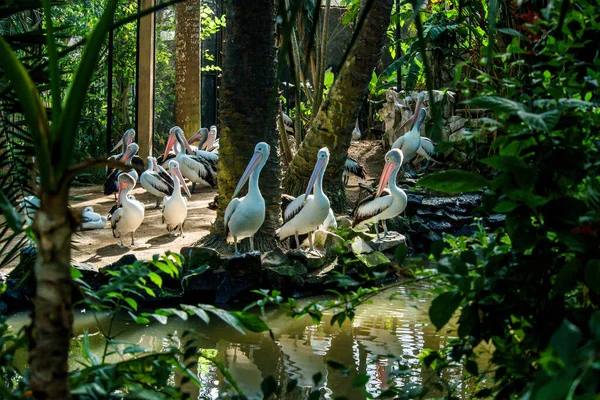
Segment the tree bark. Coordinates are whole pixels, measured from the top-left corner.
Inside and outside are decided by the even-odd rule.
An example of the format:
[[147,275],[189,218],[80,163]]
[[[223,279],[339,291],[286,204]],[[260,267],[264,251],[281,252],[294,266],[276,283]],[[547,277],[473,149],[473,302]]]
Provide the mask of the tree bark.
[[77,225],[76,219],[68,210],[68,184],[59,193],[42,195],[40,208],[37,212],[33,225],[33,231],[36,237],[38,255],[35,262],[36,294],[33,300],[34,306],[29,358],[31,373],[31,388],[35,399],[70,399],[68,368],[68,359],[73,320],[72,305],[72,281],[70,273],[71,235]]
[[345,189],[341,177],[351,139],[351,133],[371,78],[373,70],[380,59],[387,29],[389,24],[393,0],[375,0],[372,5],[363,26],[346,60],[334,82],[318,114],[309,126],[308,132],[283,181],[284,192],[296,196],[302,193],[305,189],[315,163],[318,150],[325,145],[330,151],[330,159],[325,176],[324,189],[329,193],[334,211],[345,211],[347,206]]
[[180,3],[176,6],[176,73],[175,92],[176,96],[175,111],[176,123],[189,136],[196,132],[200,127],[200,0],[188,0]]
[[[225,245],[223,219],[225,210],[236,186],[253,154],[255,145],[262,141],[270,144],[270,156],[261,173],[259,184],[266,206],[266,218],[255,240],[255,245],[258,250],[268,250],[275,247],[274,233],[281,224],[281,187],[279,149],[279,137],[276,125],[278,98],[276,83],[276,34],[275,29],[276,9],[274,0],[231,0],[227,9],[227,20],[224,46],[223,73],[219,102],[221,130],[218,167],[218,191],[219,197],[216,220],[212,227],[212,234],[202,240],[203,244],[223,249]],[[244,250],[248,249],[248,241],[244,240],[240,249]]]

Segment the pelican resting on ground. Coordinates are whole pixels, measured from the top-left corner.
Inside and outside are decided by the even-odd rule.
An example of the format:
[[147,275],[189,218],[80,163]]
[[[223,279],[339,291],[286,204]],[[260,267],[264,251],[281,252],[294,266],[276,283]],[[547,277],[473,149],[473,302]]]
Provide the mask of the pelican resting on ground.
[[111,216],[111,224],[113,236],[120,240],[120,248],[127,247],[123,243],[122,237],[127,234],[131,234],[131,246],[135,246],[134,237],[135,232],[139,227],[143,221],[145,212],[144,205],[140,202],[128,196],[129,192],[135,187],[136,181],[127,173],[119,174],[118,181],[119,182],[118,195],[117,208]]
[[357,118],[355,126],[352,132],[352,140],[357,141],[361,138],[361,131],[360,131],[358,118]]
[[349,181],[350,175],[354,175],[362,179],[366,179],[366,172],[363,166],[359,162],[352,158],[348,156],[344,164],[343,171],[343,182],[346,187]]
[[82,216],[81,229],[84,230],[88,230],[101,229],[106,226],[107,218],[95,212],[94,211],[93,207],[85,207],[82,212]]
[[[250,161],[239,182],[225,211],[224,221],[226,238],[228,243],[234,243],[235,251],[235,255],[240,255],[238,250],[237,243],[245,238],[249,238],[250,244],[250,252],[255,253],[253,237],[263,224],[265,217],[265,201],[261,194],[260,189],[258,184],[260,173],[268,159],[270,154],[270,146],[264,142],[260,142],[255,147],[254,154]],[[247,195],[239,199],[235,197],[245,185],[249,180]]]
[[[314,249],[313,242],[313,233],[325,220],[328,216],[330,208],[330,203],[323,191],[322,185],[323,177],[329,158],[329,149],[323,148],[318,152],[316,165],[310,178],[306,193],[293,200],[286,208],[284,215],[284,225],[275,232],[280,241],[290,236],[294,235],[296,240],[298,250],[302,251],[299,245],[299,240],[298,235],[308,233],[310,246],[309,252],[315,252],[320,255],[320,253]],[[314,188],[314,194],[310,194]]]
[[171,196],[164,196],[162,204],[163,204],[162,213],[163,215],[162,222],[166,223],[167,231],[170,233],[178,228],[180,232],[180,236],[183,237],[183,228],[187,214],[187,200],[181,195],[181,187],[182,185],[187,195],[191,198],[191,194],[189,191],[182,175],[177,161],[171,159],[169,168],[174,184],[173,192]]
[[[114,168],[107,178],[104,184],[104,194],[108,195],[117,193],[118,189],[118,177],[125,172],[115,169]],[[128,145],[127,149],[121,158],[121,161],[127,165],[131,165],[132,160],[139,150],[139,146],[135,143],[132,143]],[[138,177],[137,170],[133,168],[126,172],[137,182]]]
[[[360,227],[372,222],[375,223],[375,228],[377,236],[377,240],[381,240],[377,223],[381,220],[384,228],[384,239],[388,234],[388,230],[386,224],[386,220],[400,215],[406,207],[407,203],[407,196],[405,192],[397,186],[396,179],[403,162],[403,155],[401,151],[397,149],[392,149],[386,154],[385,159],[386,162],[381,176],[377,192],[370,195],[361,201],[356,207],[353,213],[353,227]],[[389,184],[389,190],[384,188]]]
[[179,164],[180,170],[183,176],[191,181],[193,184],[198,183],[215,188],[217,183],[217,163],[218,155],[204,151],[199,155],[200,150],[195,155],[185,154],[184,149],[191,153],[192,150],[187,141],[181,128],[176,126],[170,129],[170,134],[163,157],[164,160],[169,152],[177,140],[180,146],[175,148],[177,153],[175,159]]
[[155,208],[159,208],[159,202],[166,196],[172,195],[174,186],[174,182],[170,175],[161,167],[157,165],[155,157],[149,156],[147,158],[148,162],[148,166],[147,170],[143,172],[140,178],[140,183],[145,190],[157,197],[156,205]]

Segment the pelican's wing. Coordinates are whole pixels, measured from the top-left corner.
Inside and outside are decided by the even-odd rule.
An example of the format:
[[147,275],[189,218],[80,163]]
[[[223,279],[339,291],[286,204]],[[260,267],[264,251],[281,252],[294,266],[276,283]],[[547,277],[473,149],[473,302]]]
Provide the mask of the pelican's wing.
[[119,170],[113,169],[110,174],[107,178],[104,184],[103,191],[104,195],[109,195],[114,193],[118,191],[118,175],[122,172]]
[[196,157],[203,159],[205,162],[205,164],[208,164],[212,170],[212,171],[216,172],[217,170],[218,154],[214,153],[210,151],[200,150],[199,149],[196,153]]
[[237,208],[240,202],[239,198],[235,198],[230,201],[225,211],[224,220],[225,230],[225,234],[227,237],[229,232],[228,223],[231,217]]
[[124,209],[121,207],[117,209],[116,210],[112,215],[111,220],[111,228],[113,232],[113,236],[116,238],[115,234],[115,230],[117,226],[118,223],[122,217]]
[[398,149],[402,149],[405,139],[405,137],[404,136],[400,136],[392,145],[391,148],[394,149],[394,148]]
[[158,166],[162,166],[168,168],[168,162],[176,157],[176,154],[172,152],[171,152],[169,153],[168,153],[166,158],[163,159],[163,155],[159,156],[157,159],[157,164]]
[[420,146],[417,152],[419,155],[427,159],[428,160],[436,161],[435,158],[438,155],[435,151],[435,145],[429,138],[425,137],[421,137]]
[[162,166],[158,165],[157,166],[158,171],[157,173],[161,180],[165,182],[169,187],[169,194],[173,194],[172,193],[174,186],[174,182],[171,176]]
[[364,179],[366,178],[366,172],[362,165],[359,162],[348,156],[345,162],[344,167],[344,171],[348,172],[361,178]]
[[390,193],[386,188],[382,193],[380,197],[375,198],[376,192],[368,196],[359,203],[353,212],[353,226],[356,226],[362,222],[367,220],[380,213],[389,207],[390,207],[393,202],[393,198]]
[[330,207],[328,215],[324,221],[319,227],[318,229],[327,231],[329,227],[337,228],[338,227],[336,219],[332,209]]
[[213,173],[211,173],[211,167],[208,161],[202,157],[192,156],[188,155],[182,159],[182,163],[186,165],[186,167],[196,172],[197,175],[208,183],[213,189],[216,185],[216,182],[214,178]]
[[305,204],[304,199],[305,195],[301,195],[296,198],[290,203],[286,207],[283,214],[284,224],[294,218],[303,208]]

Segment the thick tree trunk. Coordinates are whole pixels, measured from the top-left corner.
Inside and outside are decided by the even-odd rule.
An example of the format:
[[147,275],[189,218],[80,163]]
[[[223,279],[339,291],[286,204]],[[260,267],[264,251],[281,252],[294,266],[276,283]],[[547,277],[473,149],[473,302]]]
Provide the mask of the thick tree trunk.
[[309,127],[308,132],[283,181],[284,192],[296,196],[302,193],[305,189],[315,163],[318,150],[325,146],[331,151],[330,159],[325,176],[324,187],[329,194],[335,211],[346,211],[347,204],[345,190],[341,178],[351,139],[351,134],[363,99],[366,93],[373,70],[380,58],[390,17],[393,0],[375,0],[372,5],[361,31],[345,63],[338,74],[320,111]]
[[[275,31],[276,9],[274,0],[230,0],[227,12],[226,39],[224,43],[223,75],[219,102],[221,129],[218,169],[218,185],[219,199],[216,220],[212,228],[212,234],[203,240],[203,244],[223,249],[224,245],[224,234],[223,219],[225,210],[236,186],[253,154],[255,145],[262,141],[270,145],[270,157],[262,171],[259,182],[260,189],[266,204],[266,218],[254,242],[258,250],[268,250],[275,246],[274,233],[281,223],[281,188],[279,150],[279,137],[276,125],[278,102],[276,82],[276,41]],[[244,239],[241,250],[248,249],[248,241]]]
[[186,0],[176,6],[176,75],[175,90],[176,96],[175,111],[176,123],[189,136],[196,132],[200,127],[200,0]]
[[70,341],[72,334],[73,311],[72,306],[72,281],[70,273],[71,236],[77,224],[74,217],[70,213],[68,207],[68,187],[57,194],[46,194],[41,199],[41,205],[38,211],[33,225],[38,251],[35,267],[36,293],[33,301],[34,308],[29,357],[29,364],[31,371],[31,387],[35,399],[70,399],[68,380],[68,358]]

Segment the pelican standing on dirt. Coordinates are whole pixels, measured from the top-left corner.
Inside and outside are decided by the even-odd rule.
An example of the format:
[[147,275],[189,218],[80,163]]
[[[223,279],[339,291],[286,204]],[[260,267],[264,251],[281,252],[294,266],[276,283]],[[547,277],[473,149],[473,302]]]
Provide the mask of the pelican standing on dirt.
[[[294,234],[299,251],[302,251],[299,244],[298,235],[308,233],[310,246],[309,252],[315,252],[319,255],[321,254],[313,248],[313,233],[325,220],[328,216],[330,208],[330,203],[322,188],[323,176],[329,160],[329,150],[325,147],[319,150],[317,157],[317,161],[309,182],[306,193],[298,197],[287,206],[284,215],[284,225],[275,232],[278,238],[282,240]],[[314,187],[314,194],[310,194]]]
[[168,153],[177,141],[180,145],[174,149],[177,153],[175,159],[179,164],[180,170],[183,176],[188,179],[193,183],[198,183],[216,188],[217,176],[216,172],[217,168],[216,160],[214,153],[210,158],[197,155],[193,155],[185,154],[185,149],[192,154],[192,150],[184,135],[183,131],[177,126],[170,129],[170,134],[164,154],[163,159],[166,159]]
[[117,206],[121,206],[111,215],[111,224],[113,236],[119,239],[121,248],[128,247],[123,244],[122,236],[131,234],[131,246],[135,246],[134,238],[134,234],[143,221],[145,212],[144,205],[140,202],[128,196],[129,192],[135,187],[136,183],[134,179],[127,173],[119,174],[118,180],[119,184],[118,195],[118,201]]
[[140,183],[145,190],[157,197],[155,208],[159,208],[159,202],[166,196],[173,194],[174,183],[172,177],[165,172],[165,175],[157,171],[156,159],[151,156],[147,156],[148,166],[147,170],[143,172],[140,178]]
[[[270,146],[264,142],[260,142],[255,147],[254,154],[249,163],[233,193],[232,198],[225,211],[224,221],[226,238],[228,243],[234,243],[235,251],[235,255],[240,255],[238,250],[237,243],[245,238],[249,238],[250,244],[250,252],[255,253],[253,238],[264,222],[265,216],[265,202],[263,198],[258,184],[260,173],[268,159],[270,154]],[[249,179],[247,195],[239,199],[235,197],[245,185]]]
[[174,183],[173,194],[170,196],[165,196],[162,203],[163,205],[162,211],[163,215],[162,222],[166,224],[169,233],[179,228],[180,236],[183,237],[183,228],[187,214],[187,200],[181,195],[181,187],[182,185],[187,195],[191,198],[191,194],[188,189],[180,170],[178,162],[172,159],[169,163],[169,169]]
[[[377,236],[377,240],[381,240],[377,223],[381,220],[384,228],[384,239],[388,234],[388,230],[386,224],[386,220],[400,215],[406,207],[407,203],[407,196],[405,192],[397,186],[396,179],[400,168],[403,162],[403,155],[401,151],[397,149],[392,149],[386,154],[385,159],[386,162],[381,176],[377,192],[367,197],[358,204],[353,213],[353,227],[360,227],[372,222],[375,223],[375,228]],[[389,182],[389,190],[385,189]]]

